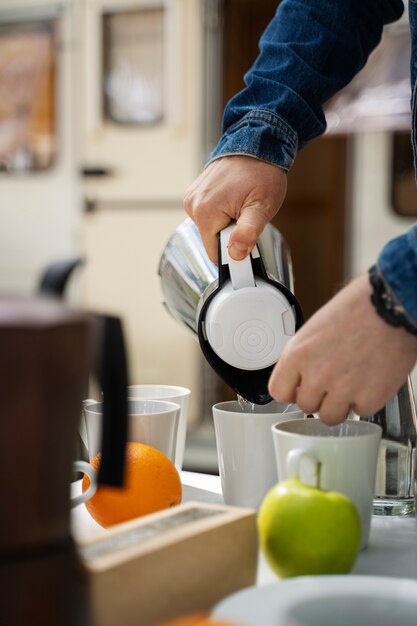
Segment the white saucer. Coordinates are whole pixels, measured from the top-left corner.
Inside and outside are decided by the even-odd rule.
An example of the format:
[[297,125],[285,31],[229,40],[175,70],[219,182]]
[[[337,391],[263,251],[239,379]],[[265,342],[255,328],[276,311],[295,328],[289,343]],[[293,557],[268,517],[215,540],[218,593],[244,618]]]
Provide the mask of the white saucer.
[[417,626],[417,580],[374,576],[349,576],[326,576],[304,577],[288,579],[262,587],[250,587],[225,598],[213,609],[213,616],[236,623],[241,626]]

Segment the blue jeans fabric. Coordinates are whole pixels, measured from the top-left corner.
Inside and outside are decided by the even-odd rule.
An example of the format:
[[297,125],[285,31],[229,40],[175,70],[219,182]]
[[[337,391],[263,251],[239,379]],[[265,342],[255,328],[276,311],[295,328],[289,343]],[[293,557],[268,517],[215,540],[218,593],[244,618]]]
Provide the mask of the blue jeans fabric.
[[379,257],[377,264],[377,270],[397,302],[410,324],[417,330],[417,226],[413,226],[404,234],[388,242],[384,247]]
[[288,170],[291,166],[297,152],[310,140],[324,132],[326,124],[322,106],[329,98],[346,85],[365,64],[369,55],[380,41],[384,25],[399,18],[405,9],[401,0],[284,0],[260,40],[260,54],[252,67],[245,76],[246,88],[233,97],[224,110],[221,140],[210,157],[208,162],[223,155],[240,153],[257,157]]
[[[258,58],[245,76],[245,88],[230,100],[224,112],[221,138],[206,164],[227,155],[248,155],[275,165],[287,171],[291,168],[296,154],[306,143],[324,132],[326,126],[323,105],[333,95],[345,86],[365,64],[370,54],[380,41],[384,25],[399,19],[404,11],[403,0],[283,0],[260,40]],[[410,321],[417,327],[417,225],[402,236],[388,243],[381,252],[376,266]],[[417,164],[417,86],[417,0],[409,0],[409,13],[412,44],[410,75],[412,86],[412,139],[415,162]]]

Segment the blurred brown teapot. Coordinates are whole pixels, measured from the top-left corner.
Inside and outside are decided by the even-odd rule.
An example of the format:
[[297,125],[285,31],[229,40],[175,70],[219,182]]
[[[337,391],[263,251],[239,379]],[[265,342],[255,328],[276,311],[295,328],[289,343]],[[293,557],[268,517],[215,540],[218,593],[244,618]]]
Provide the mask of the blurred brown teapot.
[[41,296],[33,297],[0,296],[0,498],[2,511],[0,517],[0,623],[9,626],[36,626],[90,624],[86,594],[70,531],[70,502],[69,495],[73,457],[82,400],[87,396],[90,373],[94,373],[103,392],[104,406],[102,461],[99,483],[119,485],[123,482],[124,456],[127,426],[127,368],[121,321],[117,318],[103,315],[96,316],[71,309],[55,298]]

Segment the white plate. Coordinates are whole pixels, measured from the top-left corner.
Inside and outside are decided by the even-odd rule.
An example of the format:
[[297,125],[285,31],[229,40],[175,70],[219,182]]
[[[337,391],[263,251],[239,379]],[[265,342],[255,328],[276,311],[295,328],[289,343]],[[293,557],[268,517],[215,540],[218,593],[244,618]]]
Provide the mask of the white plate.
[[327,576],[305,577],[288,579],[262,587],[250,587],[225,598],[213,609],[213,616],[230,621],[240,626],[417,626],[417,580],[374,576]]

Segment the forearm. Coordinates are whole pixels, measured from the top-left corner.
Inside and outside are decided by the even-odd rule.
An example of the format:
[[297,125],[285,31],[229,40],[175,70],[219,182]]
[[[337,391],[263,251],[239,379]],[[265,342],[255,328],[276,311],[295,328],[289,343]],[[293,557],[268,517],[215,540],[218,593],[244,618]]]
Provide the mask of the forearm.
[[246,87],[231,100],[225,109],[221,139],[208,161],[229,154],[246,154],[279,166],[286,170],[290,169],[296,153],[309,141],[325,131],[324,102],[346,85],[364,65],[370,53],[379,44],[384,24],[400,18],[403,9],[402,0],[284,0],[280,5],[276,14],[260,40],[260,54],[245,78]]

